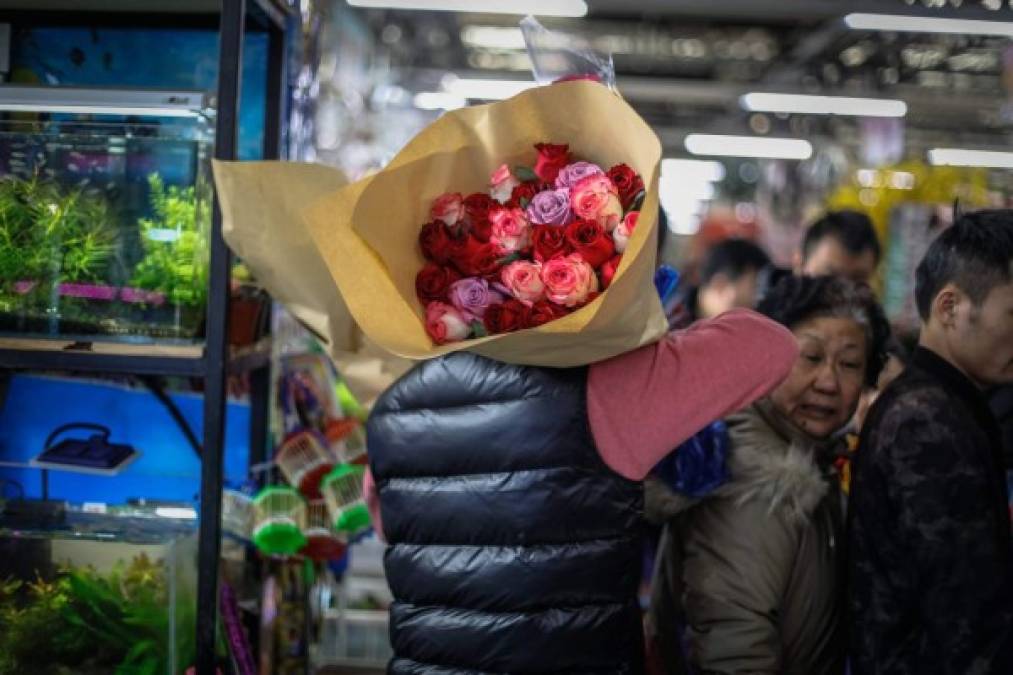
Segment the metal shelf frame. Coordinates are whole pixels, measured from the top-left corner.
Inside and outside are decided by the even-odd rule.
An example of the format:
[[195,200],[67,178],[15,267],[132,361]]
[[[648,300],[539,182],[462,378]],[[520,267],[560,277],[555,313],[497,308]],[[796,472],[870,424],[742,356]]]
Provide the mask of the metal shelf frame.
[[[210,245],[210,280],[203,354],[121,353],[92,347],[89,342],[58,346],[37,344],[11,346],[0,343],[0,369],[63,370],[79,372],[200,377],[204,380],[203,450],[200,492],[196,645],[197,649],[196,675],[215,675],[217,671],[215,656],[221,527],[221,511],[227,375],[237,372],[251,373],[250,457],[253,464],[266,459],[270,394],[270,340],[232,354],[227,343],[231,254],[223,239],[221,213],[216,195]],[[287,115],[287,41],[293,14],[280,0],[160,0],[0,0],[0,21],[21,25],[63,25],[103,27],[217,28],[220,34],[214,158],[236,160],[243,44],[246,31],[262,31],[268,34],[267,92],[265,118],[264,159],[280,159],[284,156],[283,121]]]

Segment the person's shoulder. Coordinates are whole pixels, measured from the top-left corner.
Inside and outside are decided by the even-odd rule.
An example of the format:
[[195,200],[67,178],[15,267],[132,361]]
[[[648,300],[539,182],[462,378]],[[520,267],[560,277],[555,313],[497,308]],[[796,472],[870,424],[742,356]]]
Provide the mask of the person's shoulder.
[[918,370],[909,368],[890,384],[877,399],[870,411],[866,425],[874,429],[882,424],[899,423],[909,420],[936,420],[952,411],[952,400],[947,390],[935,380]]

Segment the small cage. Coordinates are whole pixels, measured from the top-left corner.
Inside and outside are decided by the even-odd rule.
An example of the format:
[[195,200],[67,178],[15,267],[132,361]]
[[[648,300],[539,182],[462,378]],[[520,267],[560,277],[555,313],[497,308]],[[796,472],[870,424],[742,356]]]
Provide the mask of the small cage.
[[224,489],[222,499],[222,528],[225,533],[245,541],[249,541],[252,535],[254,518],[252,498],[240,491]]
[[253,500],[254,521],[253,536],[254,543],[262,552],[273,555],[291,555],[297,553],[307,543],[303,532],[306,525],[306,502],[300,493],[290,486],[267,486],[259,492]]
[[307,542],[302,551],[304,555],[313,560],[317,561],[338,560],[345,554],[346,544],[344,538],[332,529],[330,516],[325,501],[321,499],[309,503],[307,509],[307,525],[304,532]]
[[289,436],[281,445],[276,455],[276,462],[288,482],[310,499],[320,499],[320,481],[334,466],[335,460],[324,439],[320,434],[310,431],[300,431]]
[[364,435],[361,423],[352,417],[339,420],[334,420],[328,423],[325,434],[333,455],[341,462],[354,463],[364,463],[366,454]]
[[363,484],[365,472],[365,466],[345,463],[336,467],[321,481],[321,488],[330,516],[333,528],[338,531],[353,535],[368,527],[370,520],[363,493]]

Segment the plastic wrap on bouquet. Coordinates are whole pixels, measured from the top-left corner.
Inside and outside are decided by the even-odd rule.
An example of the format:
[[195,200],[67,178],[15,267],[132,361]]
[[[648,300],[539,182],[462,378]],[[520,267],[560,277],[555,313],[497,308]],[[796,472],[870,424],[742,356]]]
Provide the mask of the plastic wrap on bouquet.
[[[668,328],[653,282],[656,251],[659,170],[662,146],[654,133],[627,103],[604,86],[588,81],[573,81],[532,89],[502,102],[450,111],[416,136],[383,171],[318,198],[301,213],[316,246],[314,254],[323,260],[355,320],[370,339],[392,353],[414,359],[425,359],[464,349],[508,363],[565,367],[593,363],[659,339]],[[425,261],[417,244],[419,224],[427,220],[433,199],[450,189],[465,193],[483,191],[489,174],[504,162],[518,164],[531,156],[534,144],[544,142],[567,143],[574,155],[604,166],[626,163],[645,179],[646,191],[640,219],[609,289],[578,311],[539,327],[438,346],[426,334],[422,308],[415,294],[415,276]],[[215,163],[215,175],[221,192],[223,210],[242,205],[251,210],[249,200],[289,194],[306,173],[305,169],[286,170],[282,164],[271,167],[271,185],[259,181],[259,194],[243,190],[245,180],[236,178],[243,169],[231,163]],[[288,257],[280,249],[270,262],[275,269],[301,273],[301,259]],[[236,222],[237,213],[225,213],[226,220]]]

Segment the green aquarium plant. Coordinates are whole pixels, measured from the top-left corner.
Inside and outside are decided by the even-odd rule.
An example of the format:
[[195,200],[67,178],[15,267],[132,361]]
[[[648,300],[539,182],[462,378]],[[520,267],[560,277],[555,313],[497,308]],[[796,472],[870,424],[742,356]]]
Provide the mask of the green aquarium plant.
[[102,280],[116,248],[117,232],[112,223],[107,202],[98,194],[80,187],[66,188],[37,176],[27,179],[10,176],[0,177],[0,311],[11,311],[23,296],[28,296],[42,302],[50,302],[54,286],[62,282],[93,282]]
[[206,301],[208,280],[208,263],[207,242],[210,220],[207,200],[199,197],[195,186],[183,187],[167,186],[157,173],[148,176],[152,217],[138,220],[142,246],[146,253],[135,269],[132,286],[163,293],[170,303],[190,307],[203,307]]
[[37,581],[27,585],[17,581],[0,582],[0,675],[19,675],[29,672],[39,675],[64,675],[88,673],[110,673],[116,675],[160,675],[169,672],[174,655],[169,652],[170,621],[176,621],[175,661],[180,672],[193,662],[195,654],[193,637],[196,607],[192,598],[179,597],[174,616],[171,608],[165,568],[143,554],[134,558],[129,565],[118,565],[111,573],[101,574],[90,568],[70,568],[62,570],[53,582]]

